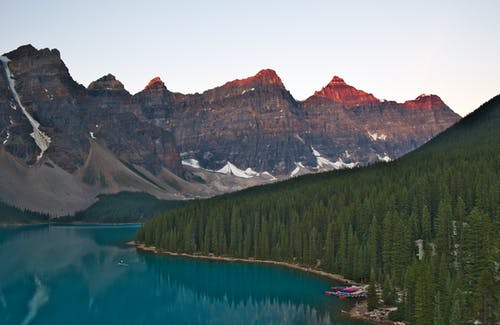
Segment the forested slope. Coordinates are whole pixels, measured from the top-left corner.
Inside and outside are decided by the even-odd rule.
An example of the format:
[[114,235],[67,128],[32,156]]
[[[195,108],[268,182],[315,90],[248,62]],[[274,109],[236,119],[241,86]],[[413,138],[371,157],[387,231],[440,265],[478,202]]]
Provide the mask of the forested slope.
[[367,282],[372,269],[377,281],[383,285],[383,298],[387,304],[399,304],[398,318],[417,324],[458,324],[478,319],[487,324],[493,324],[498,314],[498,285],[500,190],[500,96],[497,96],[455,125],[416,151],[392,163],[373,165],[369,167],[307,176],[284,182],[255,188],[194,203],[185,208],[166,213],[146,223],[137,234],[137,241],[170,251],[271,259],[297,263],[344,275],[349,278]]

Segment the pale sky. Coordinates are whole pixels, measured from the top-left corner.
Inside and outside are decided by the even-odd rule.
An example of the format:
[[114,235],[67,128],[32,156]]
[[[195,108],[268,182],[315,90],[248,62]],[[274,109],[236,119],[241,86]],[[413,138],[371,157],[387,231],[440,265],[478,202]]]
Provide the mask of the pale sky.
[[250,1],[225,0],[139,1],[115,0],[58,1],[54,0],[1,0],[2,18],[0,22],[0,53],[5,53],[29,42],[38,48],[58,48],[74,80],[86,86],[92,81],[108,73],[114,74],[132,94],[138,92],[155,76],[161,77],[169,90],[184,93],[202,92],[231,80],[252,76],[265,67],[274,69],[295,98],[302,101],[328,83],[334,75],[342,76],[346,82],[379,98],[401,101],[413,99],[423,92],[437,94],[454,110],[463,116],[500,92],[500,0],[404,1],[399,0],[333,1],[254,0]]

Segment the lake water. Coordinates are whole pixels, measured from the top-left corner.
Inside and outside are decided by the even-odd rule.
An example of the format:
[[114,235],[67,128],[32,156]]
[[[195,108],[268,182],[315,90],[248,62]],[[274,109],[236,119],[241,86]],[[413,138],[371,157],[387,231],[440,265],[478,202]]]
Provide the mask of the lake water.
[[201,323],[220,324],[267,324],[271,323],[292,324],[364,324],[350,320],[342,319],[341,309],[347,309],[352,302],[337,300],[322,293],[336,283],[319,277],[281,267],[243,263],[228,263],[164,256],[139,251],[124,244],[134,238],[138,226],[24,226],[20,227],[0,227],[0,324],[197,324]]

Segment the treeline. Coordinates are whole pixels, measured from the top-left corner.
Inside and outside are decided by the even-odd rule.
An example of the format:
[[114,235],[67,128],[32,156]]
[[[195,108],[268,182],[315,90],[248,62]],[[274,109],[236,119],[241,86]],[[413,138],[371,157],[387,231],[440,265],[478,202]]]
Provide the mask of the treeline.
[[147,193],[139,192],[121,192],[116,194],[104,194],[98,196],[98,201],[86,209],[78,212],[73,215],[64,216],[55,218],[45,214],[22,209],[0,202],[0,224],[24,224],[49,223],[140,223],[145,221],[160,213],[168,211],[188,205],[192,201],[182,200],[161,200]]
[[26,224],[41,223],[45,223],[49,221],[49,216],[45,214],[35,212],[24,209],[21,209],[7,204],[3,202],[0,202],[0,224]]
[[147,193],[141,192],[122,192],[115,194],[104,194],[98,196],[98,201],[86,209],[78,212],[73,216],[67,216],[62,218],[58,218],[58,222],[79,222],[112,223],[141,223],[151,218],[159,213],[164,212],[181,207],[186,206],[190,202],[185,200],[161,200]]
[[393,163],[376,165],[365,168],[307,176],[268,186],[264,186],[191,204],[185,208],[164,214],[148,222],[139,230],[136,240],[170,251],[209,254],[284,261],[315,267],[364,282],[371,278],[383,285],[382,300],[387,304],[398,305],[398,311],[391,317],[417,324],[462,324],[478,319],[485,324],[494,324],[498,314],[498,286],[500,187],[500,98],[495,98],[448,131],[421,149]]

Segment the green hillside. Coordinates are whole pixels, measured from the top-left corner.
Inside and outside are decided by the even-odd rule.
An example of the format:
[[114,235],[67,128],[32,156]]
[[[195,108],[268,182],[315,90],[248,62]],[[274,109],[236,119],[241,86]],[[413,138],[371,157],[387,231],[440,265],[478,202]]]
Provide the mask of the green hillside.
[[[493,324],[498,317],[498,285],[500,190],[500,96],[497,96],[455,125],[416,151],[392,163],[373,165],[369,167],[306,176],[272,185],[257,187],[207,200],[195,202],[183,209],[168,212],[146,223],[137,233],[137,241],[156,246],[170,251],[222,255],[247,258],[268,259],[297,263],[335,273],[367,283],[372,269],[377,282],[383,284],[383,299],[389,304],[397,304],[400,308],[392,317],[405,320],[415,324],[460,324],[478,319],[485,324]],[[419,258],[417,241],[422,244]]]

